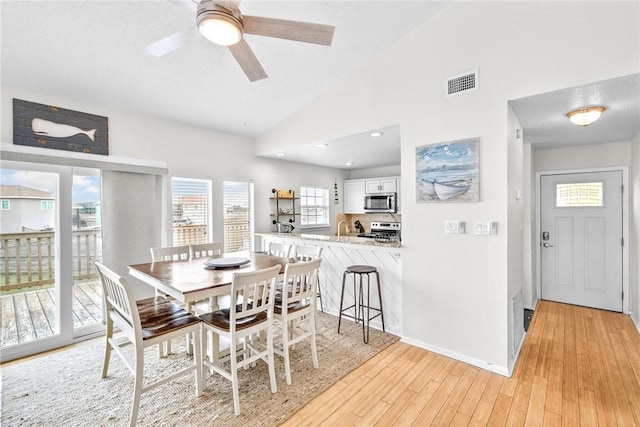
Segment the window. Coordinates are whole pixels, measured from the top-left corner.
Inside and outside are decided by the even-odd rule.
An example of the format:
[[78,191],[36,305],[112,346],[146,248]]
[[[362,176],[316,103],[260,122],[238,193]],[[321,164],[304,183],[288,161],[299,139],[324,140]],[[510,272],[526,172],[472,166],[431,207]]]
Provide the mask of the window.
[[209,237],[209,218],[211,194],[209,180],[182,178],[174,177],[172,180],[172,203],[173,225],[173,245],[181,245],[207,243],[210,241]]
[[53,201],[51,200],[41,200],[41,210],[49,211],[53,210]]
[[556,207],[603,207],[603,182],[590,182],[588,183],[579,183],[557,184],[556,187]]
[[329,226],[329,189],[310,187],[301,187],[300,196],[301,218],[301,228],[325,227]]
[[0,210],[9,210],[11,209],[10,204],[10,200],[6,199],[2,199],[0,202]]
[[253,184],[250,182],[226,181],[223,183],[224,199],[224,252],[245,251],[253,251]]

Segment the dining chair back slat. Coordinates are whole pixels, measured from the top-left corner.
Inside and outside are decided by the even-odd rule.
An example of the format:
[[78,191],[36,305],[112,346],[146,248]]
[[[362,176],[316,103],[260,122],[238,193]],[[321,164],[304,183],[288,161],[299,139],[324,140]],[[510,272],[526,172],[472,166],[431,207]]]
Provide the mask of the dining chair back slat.
[[[321,258],[322,257],[323,247],[321,246],[313,246],[295,245],[293,249],[294,253],[293,258],[299,261],[308,261]],[[319,274],[318,273],[317,284],[317,297],[320,303],[320,308],[324,313],[323,307],[322,294],[321,290]]]
[[196,244],[190,244],[189,247],[190,259],[194,259],[214,256],[221,255],[223,250],[223,246],[221,242],[210,242],[212,243]]
[[150,248],[152,258],[152,262],[166,261],[173,260],[188,260],[190,257],[190,252],[189,245],[180,245],[182,246],[162,247]]
[[283,258],[290,258],[292,254],[292,249],[293,245],[289,244],[280,243],[274,242],[270,242],[267,250],[267,254]]

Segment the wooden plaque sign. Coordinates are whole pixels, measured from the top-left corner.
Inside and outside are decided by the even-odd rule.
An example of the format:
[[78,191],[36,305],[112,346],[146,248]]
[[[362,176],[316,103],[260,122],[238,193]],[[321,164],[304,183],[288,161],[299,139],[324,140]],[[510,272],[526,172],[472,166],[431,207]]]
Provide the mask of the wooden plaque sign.
[[108,118],[91,114],[21,100],[13,99],[13,116],[14,144],[104,155],[108,155]]

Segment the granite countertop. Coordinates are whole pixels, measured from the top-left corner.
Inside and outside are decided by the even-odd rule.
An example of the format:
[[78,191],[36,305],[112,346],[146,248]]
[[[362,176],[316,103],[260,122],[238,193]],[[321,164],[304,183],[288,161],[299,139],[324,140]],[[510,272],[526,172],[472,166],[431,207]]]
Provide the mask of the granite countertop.
[[288,233],[266,232],[261,233],[254,233],[258,235],[273,236],[288,238],[323,241],[340,243],[344,243],[364,245],[386,247],[393,248],[397,248],[401,247],[401,242],[398,241],[394,242],[388,242],[378,241],[374,239],[357,237],[357,235],[341,235],[340,237],[332,235],[309,234],[299,233]]

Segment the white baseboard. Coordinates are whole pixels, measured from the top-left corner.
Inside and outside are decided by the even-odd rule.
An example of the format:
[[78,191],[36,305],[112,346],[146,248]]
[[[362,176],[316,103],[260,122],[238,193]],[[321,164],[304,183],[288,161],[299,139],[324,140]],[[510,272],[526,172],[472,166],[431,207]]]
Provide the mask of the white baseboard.
[[518,346],[515,354],[513,359],[510,362],[508,370],[508,376],[511,377],[516,364],[518,359],[526,337],[527,333],[526,331],[525,331]]
[[460,361],[489,371],[498,374],[509,377],[511,372],[509,369],[496,365],[446,349],[435,346],[409,338],[403,337],[402,336],[401,341],[408,344]]
[[640,333],[640,320],[635,313],[631,312],[629,315],[639,333]]

